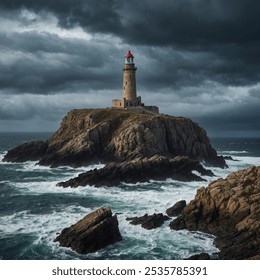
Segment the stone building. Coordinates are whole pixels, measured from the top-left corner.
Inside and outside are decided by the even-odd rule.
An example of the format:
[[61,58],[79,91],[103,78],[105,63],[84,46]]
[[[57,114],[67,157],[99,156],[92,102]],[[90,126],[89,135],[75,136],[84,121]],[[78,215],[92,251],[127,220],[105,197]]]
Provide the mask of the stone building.
[[157,106],[146,106],[142,103],[141,99],[141,95],[137,97],[136,88],[136,72],[137,68],[135,67],[134,58],[133,54],[129,51],[128,52],[125,56],[125,62],[123,70],[124,71],[123,78],[123,94],[122,99],[117,100],[119,99],[112,100],[112,108],[118,108],[133,109],[137,107],[140,107],[147,110],[151,111],[155,113],[159,113],[159,110]]

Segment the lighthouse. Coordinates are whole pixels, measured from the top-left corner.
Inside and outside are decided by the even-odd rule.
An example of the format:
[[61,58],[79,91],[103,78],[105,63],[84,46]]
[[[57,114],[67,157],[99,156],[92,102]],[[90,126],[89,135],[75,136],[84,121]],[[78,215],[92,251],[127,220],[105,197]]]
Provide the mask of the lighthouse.
[[135,66],[134,59],[134,57],[130,50],[129,50],[127,54],[125,56],[125,62],[123,70],[123,99],[125,98],[132,106],[135,105],[139,105],[135,103],[138,101],[137,100],[136,89],[136,77],[135,73],[137,69]]
[[130,50],[129,50],[125,56],[123,71],[123,92],[122,99],[116,99],[112,100],[112,108],[133,109],[139,107],[139,108],[151,111],[155,113],[159,113],[159,111],[158,107],[154,106],[144,106],[144,105],[141,101],[141,96],[137,96],[136,83],[136,72],[137,68],[135,67],[134,58],[134,57]]

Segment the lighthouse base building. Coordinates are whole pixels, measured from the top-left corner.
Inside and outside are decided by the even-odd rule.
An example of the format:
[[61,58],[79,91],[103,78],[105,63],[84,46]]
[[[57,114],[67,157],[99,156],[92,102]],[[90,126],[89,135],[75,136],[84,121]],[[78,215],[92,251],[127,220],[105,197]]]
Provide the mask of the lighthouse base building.
[[125,58],[125,62],[123,72],[124,70],[123,83],[123,95],[122,99],[120,99],[112,100],[112,108],[133,109],[138,108],[142,108],[142,109],[151,111],[154,113],[159,113],[159,108],[156,106],[145,106],[143,102],[142,104],[141,98],[139,95],[137,98],[136,89],[136,78],[135,73],[137,69],[134,62],[134,57],[130,51],[126,54]]

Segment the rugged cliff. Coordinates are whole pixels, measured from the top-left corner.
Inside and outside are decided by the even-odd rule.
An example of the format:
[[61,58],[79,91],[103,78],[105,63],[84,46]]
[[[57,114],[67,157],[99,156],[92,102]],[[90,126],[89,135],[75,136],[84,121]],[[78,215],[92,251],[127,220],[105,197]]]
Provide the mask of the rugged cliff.
[[[39,152],[39,163],[42,165],[58,166],[63,165],[78,166],[87,165],[91,163],[116,161],[117,162],[132,160],[139,157],[151,157],[155,155],[164,156],[171,158],[181,155],[188,156],[192,159],[206,162],[207,164],[222,167],[226,166],[223,157],[218,157],[216,152],[210,143],[205,131],[195,123],[188,119],[181,117],[176,117],[164,115],[158,115],[135,111],[115,109],[77,109],[69,112],[62,122],[60,128],[47,142],[47,148],[44,156]],[[18,161],[17,148],[15,155],[11,150],[4,159],[6,161]],[[27,155],[20,155],[22,160],[30,159],[30,147],[27,145]]]
[[213,234],[217,236],[215,243],[221,250],[220,255],[220,259],[246,259],[251,258],[260,259],[260,192],[260,167],[253,166],[247,169],[232,173],[225,179],[220,179],[209,184],[208,188],[202,188],[198,190],[194,200],[193,200],[183,209],[182,213],[178,218],[171,222],[170,227],[173,229],[185,229],[197,231],[201,231]]

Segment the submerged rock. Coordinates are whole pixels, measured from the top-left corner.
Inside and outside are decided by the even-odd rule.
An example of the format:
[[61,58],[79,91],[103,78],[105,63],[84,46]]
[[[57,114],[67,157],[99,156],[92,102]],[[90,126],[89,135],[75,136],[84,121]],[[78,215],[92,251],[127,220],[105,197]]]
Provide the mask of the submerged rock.
[[[210,165],[217,166],[222,168],[226,166],[224,158],[217,155],[216,151],[211,145],[205,131],[195,123],[188,119],[181,117],[176,117],[158,114],[152,114],[142,111],[141,112],[135,111],[115,109],[79,109],[70,111],[63,120],[59,129],[47,142],[47,146],[36,158],[41,165],[55,166],[68,165],[75,167],[88,165],[101,162],[106,163],[112,161],[118,162],[129,161],[138,158],[151,157],[155,155],[173,158],[180,155],[189,157],[196,160],[205,162]],[[8,157],[10,161],[25,160],[31,160],[31,155],[23,146],[19,146],[12,150],[12,157]],[[42,144],[38,143],[40,148]]]
[[196,161],[192,160],[187,157],[180,156],[173,159],[169,159],[162,156],[156,156],[149,158],[139,158],[129,161],[121,163],[109,163],[104,167],[100,169],[95,169],[81,174],[77,177],[64,182],[59,183],[58,186],[67,187],[74,187],[90,185],[94,185],[95,187],[104,186],[113,186],[118,185],[122,182],[128,183],[147,182],[152,179],[155,180],[165,180],[166,178],[170,178],[182,181],[201,181],[205,180],[192,172],[196,170],[203,175],[213,176],[214,175],[211,171],[206,169]]
[[61,233],[54,241],[59,242],[61,247],[69,247],[73,250],[81,254],[84,254],[96,251],[109,245],[116,243],[122,239],[118,226],[118,221],[116,215],[112,216],[112,211],[108,208],[101,208],[84,217],[84,218],[68,228],[63,229]]
[[161,226],[164,222],[164,221],[169,220],[169,217],[166,216],[161,213],[157,214],[153,213],[155,214],[151,215],[146,214],[143,216],[139,217],[127,218],[127,220],[132,221],[129,223],[133,225],[137,225],[141,224],[142,227],[149,230],[152,229],[154,229]]
[[169,224],[172,229],[181,229],[185,228],[190,230],[200,231],[216,235],[215,244],[221,251],[219,255],[220,259],[239,259],[258,258],[260,254],[260,167],[254,166],[247,169],[232,173],[225,179],[220,179],[210,183],[208,187],[199,189],[194,199],[183,209],[182,214]]

